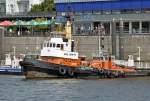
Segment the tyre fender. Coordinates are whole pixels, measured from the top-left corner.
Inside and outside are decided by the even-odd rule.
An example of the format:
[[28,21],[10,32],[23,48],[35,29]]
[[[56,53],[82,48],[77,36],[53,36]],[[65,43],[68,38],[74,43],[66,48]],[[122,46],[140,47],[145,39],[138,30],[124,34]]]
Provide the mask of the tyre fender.
[[69,71],[68,69],[68,75],[72,77],[74,76],[74,71],[70,69]]
[[65,68],[61,67],[59,68],[59,72],[61,75],[65,75],[67,72],[67,70]]

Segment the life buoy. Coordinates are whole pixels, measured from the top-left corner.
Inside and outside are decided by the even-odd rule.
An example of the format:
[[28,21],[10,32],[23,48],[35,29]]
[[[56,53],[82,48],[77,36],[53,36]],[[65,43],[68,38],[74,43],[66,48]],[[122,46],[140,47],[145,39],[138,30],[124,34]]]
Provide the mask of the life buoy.
[[68,70],[68,75],[72,77],[74,76],[74,71],[72,70]]
[[65,75],[67,71],[65,68],[60,67],[59,69],[59,73],[62,75]]

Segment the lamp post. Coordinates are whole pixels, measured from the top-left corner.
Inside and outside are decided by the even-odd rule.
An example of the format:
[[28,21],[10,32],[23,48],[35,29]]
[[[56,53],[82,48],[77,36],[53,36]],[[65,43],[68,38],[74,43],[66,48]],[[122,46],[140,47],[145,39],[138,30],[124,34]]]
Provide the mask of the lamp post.
[[16,46],[13,46],[13,54],[15,57],[16,53]]
[[137,58],[139,66],[140,68],[141,56],[141,47],[140,46],[136,47],[138,48],[138,58]]
[[123,49],[124,51],[123,40],[123,33],[124,27],[123,29],[124,25],[123,26],[124,23],[122,18],[120,18],[120,27],[119,40],[119,57],[121,60],[124,59],[124,54]]
[[28,52],[28,46],[26,46],[25,49],[25,54],[29,53]]
[[111,37],[112,47],[112,55],[115,55],[113,56],[117,57],[117,53],[116,50],[117,52],[116,43],[116,23],[114,17],[111,22],[111,35],[112,39]]
[[38,53],[39,48],[40,47],[36,46],[36,53]]
[[100,57],[101,48],[100,35],[100,29],[98,27],[98,56]]

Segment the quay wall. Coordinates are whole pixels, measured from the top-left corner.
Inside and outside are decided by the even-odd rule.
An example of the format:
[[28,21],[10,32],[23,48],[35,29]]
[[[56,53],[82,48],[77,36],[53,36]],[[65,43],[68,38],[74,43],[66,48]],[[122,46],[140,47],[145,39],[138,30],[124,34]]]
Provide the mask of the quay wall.
[[[120,42],[121,44],[120,46],[122,48],[120,53],[123,54],[120,56],[123,56],[123,59],[128,59],[128,55],[132,55],[134,56],[134,60],[137,60],[137,57],[139,57],[139,51],[138,47],[140,47],[141,48],[140,53],[141,61],[146,61],[150,62],[150,35],[126,35],[122,37]],[[90,57],[97,55],[98,57],[98,53],[99,47],[98,49],[99,43],[99,37],[97,36],[74,36],[74,38],[77,43],[78,44],[76,48],[79,52],[81,55],[85,55],[89,57]],[[104,36],[104,40],[102,41],[101,41],[100,45],[104,45],[103,53],[110,54],[112,55],[112,41],[111,36]],[[118,43],[116,43],[116,45],[120,44]],[[117,47],[119,48],[119,46],[117,46]]]
[[[26,54],[27,52],[31,52],[36,53],[34,52],[39,52],[42,46],[42,41],[50,39],[47,37],[2,37],[0,43],[1,51],[1,58],[5,59],[4,58],[4,54],[9,53],[13,54],[14,49],[13,47],[17,48],[15,50],[16,54]],[[141,47],[140,55],[141,59],[141,61],[150,61],[150,35],[126,35],[121,38],[121,53],[124,59],[128,59],[128,55],[133,55],[135,59],[136,60],[139,55],[139,52],[138,47]],[[98,56],[99,50],[99,45],[104,45],[103,52],[106,54],[112,54],[112,47],[111,36],[104,36],[102,41],[102,37],[96,36],[73,36],[73,38],[75,41],[75,50],[79,52],[79,54],[83,56],[87,56],[87,58],[90,58],[94,56]],[[116,44],[118,44],[117,42]]]

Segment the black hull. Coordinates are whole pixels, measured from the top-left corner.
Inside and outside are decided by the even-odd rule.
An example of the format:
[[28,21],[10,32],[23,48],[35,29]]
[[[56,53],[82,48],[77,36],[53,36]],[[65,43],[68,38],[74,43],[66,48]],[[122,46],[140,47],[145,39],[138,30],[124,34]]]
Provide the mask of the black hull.
[[117,73],[113,71],[104,70],[90,69],[81,69],[81,67],[75,67],[77,68],[62,65],[54,64],[38,60],[26,59],[24,61],[20,62],[21,67],[22,66],[24,74],[27,79],[46,78],[82,78],[89,79],[106,78],[110,78],[127,77],[132,77],[145,76],[149,76],[150,72],[150,70],[137,70],[137,72],[131,73],[125,73],[117,72]]

